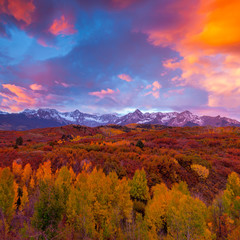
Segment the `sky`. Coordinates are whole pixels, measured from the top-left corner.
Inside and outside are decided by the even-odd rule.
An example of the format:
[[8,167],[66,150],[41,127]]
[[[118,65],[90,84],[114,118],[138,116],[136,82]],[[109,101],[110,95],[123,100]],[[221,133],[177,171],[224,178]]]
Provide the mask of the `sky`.
[[43,108],[53,108],[63,111],[71,111],[77,109],[83,112],[92,113],[107,113],[111,112],[126,113],[137,108],[143,111],[182,111],[187,110],[200,115],[221,115],[240,119],[240,0],[90,0],[0,0],[0,111],[18,112],[28,108],[32,109]]

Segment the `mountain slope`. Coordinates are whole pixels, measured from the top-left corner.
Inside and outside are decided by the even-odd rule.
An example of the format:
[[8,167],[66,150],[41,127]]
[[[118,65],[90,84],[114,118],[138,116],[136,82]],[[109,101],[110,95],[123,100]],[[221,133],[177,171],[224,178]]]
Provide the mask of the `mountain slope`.
[[216,127],[227,126],[240,126],[240,122],[236,120],[224,117],[216,116],[217,117],[203,116],[197,116],[188,111],[186,111],[179,113],[175,112],[163,113],[159,112],[155,113],[143,113],[138,109],[131,113],[121,116],[117,114],[102,114],[104,115],[82,113],[78,110],[71,112],[60,112],[54,109],[43,109],[33,110],[27,109],[22,112],[13,114],[4,112],[0,112],[0,130],[24,130],[36,128],[50,127],[65,126],[63,125],[74,124],[83,125],[93,127],[110,124],[125,125],[134,123],[139,124],[159,124],[167,126],[174,126],[178,127],[191,126],[206,126],[208,125]]

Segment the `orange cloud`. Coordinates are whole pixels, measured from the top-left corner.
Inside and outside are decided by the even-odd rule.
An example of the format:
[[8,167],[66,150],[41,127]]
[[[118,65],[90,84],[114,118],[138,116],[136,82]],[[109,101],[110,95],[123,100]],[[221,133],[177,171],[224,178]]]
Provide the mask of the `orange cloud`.
[[157,81],[156,81],[152,84],[153,86],[153,91],[157,91],[156,90],[161,88],[162,87],[160,83]]
[[128,75],[126,74],[121,74],[117,76],[119,77],[117,78],[121,78],[119,79],[123,80],[127,82],[130,82],[134,80]]
[[44,90],[44,87],[41,85],[37,84],[34,84],[30,85],[30,88],[34,91]]
[[239,44],[240,40],[240,30],[239,26],[240,22],[240,0],[233,0],[229,1],[225,0],[216,0],[214,1],[210,1],[210,4],[204,5],[203,3],[200,9],[200,12],[206,12],[207,16],[206,21],[205,19],[204,25],[200,33],[190,38],[190,42],[197,43],[195,44],[203,45],[203,48],[209,47],[209,50],[216,49],[217,51],[222,50],[228,51],[229,50],[234,50],[236,49],[240,50]]
[[28,107],[35,106],[37,102],[37,97],[39,96],[32,96],[32,92],[27,90],[26,88],[20,87],[13,84],[2,84],[2,87],[7,90],[9,91],[7,92],[0,92],[0,96],[4,97],[3,98],[1,105],[6,108],[9,109],[14,112],[15,111],[20,111],[18,110],[25,108],[23,107]]
[[148,85],[147,84],[146,89],[148,89],[152,88],[152,91],[150,91],[144,94],[144,96],[153,95],[155,99],[159,98],[160,94],[159,89],[163,88],[162,87],[161,85],[158,81],[154,81],[156,82],[153,82],[153,84]]
[[[35,10],[35,5],[34,5],[32,0],[8,0],[7,10],[5,7],[4,11],[10,15],[14,16],[15,19],[19,21],[24,21],[27,25],[31,24],[32,20],[32,15]],[[4,6],[4,2],[5,1],[1,0],[0,3],[3,7]]]
[[37,107],[45,105],[49,106],[50,102],[55,101],[59,98],[59,96],[50,94],[46,94],[46,92],[43,94],[37,91],[44,88],[41,85],[35,84],[30,85],[29,88],[20,87],[13,84],[2,84],[3,89],[0,93],[0,95],[2,98],[0,102],[0,109],[15,112],[22,110],[26,108]]
[[119,93],[119,90],[115,91],[111,89],[107,88],[107,90],[103,90],[95,92],[90,92],[89,95],[95,96],[101,98],[103,98],[107,96],[113,96],[118,93]]
[[50,28],[49,27],[49,32],[50,32],[54,35],[71,35],[76,33],[77,32],[75,28],[74,30],[74,25],[69,23],[66,19],[64,15],[62,15],[60,19],[55,19],[52,24]]
[[168,10],[177,12],[185,21],[180,25],[178,25],[174,28],[146,30],[145,32],[149,35],[149,41],[156,46],[160,45],[163,46],[171,46],[177,50],[184,45],[183,51],[196,49],[197,48],[202,51],[206,51],[210,54],[215,51],[215,53],[232,50],[240,49],[239,45],[240,39],[240,30],[239,26],[240,22],[240,0],[208,0],[210,1],[200,0],[198,4],[189,11],[189,9],[185,9],[185,4],[192,4],[187,0],[181,0],[176,4],[170,5]]
[[169,29],[157,29],[146,31],[150,43],[157,46],[167,46],[178,52],[181,57],[180,61],[172,58],[162,63],[169,70],[181,69],[182,73],[180,77],[179,76],[173,77],[172,82],[178,86],[184,86],[188,85],[202,89],[208,93],[208,106],[213,107],[226,107],[231,108],[240,106],[240,69],[239,65],[240,59],[240,30],[239,26],[240,22],[240,1],[236,0],[229,1],[227,0],[214,0],[208,1],[200,0],[198,6],[188,13],[182,8],[177,11],[184,13],[182,17],[189,20],[180,25]]

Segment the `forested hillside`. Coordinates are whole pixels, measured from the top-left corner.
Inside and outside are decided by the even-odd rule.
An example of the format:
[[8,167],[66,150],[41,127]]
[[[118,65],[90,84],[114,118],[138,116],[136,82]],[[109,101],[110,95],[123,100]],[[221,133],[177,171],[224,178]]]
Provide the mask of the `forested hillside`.
[[176,128],[157,125],[141,125],[131,124],[123,127],[114,125],[92,128],[75,125],[56,128],[40,129],[19,132],[13,131],[0,131],[0,157],[1,161],[0,178],[0,207],[1,211],[0,228],[2,239],[237,239],[240,234],[240,177],[240,129],[236,127],[224,127],[220,128],[204,127],[194,127]]

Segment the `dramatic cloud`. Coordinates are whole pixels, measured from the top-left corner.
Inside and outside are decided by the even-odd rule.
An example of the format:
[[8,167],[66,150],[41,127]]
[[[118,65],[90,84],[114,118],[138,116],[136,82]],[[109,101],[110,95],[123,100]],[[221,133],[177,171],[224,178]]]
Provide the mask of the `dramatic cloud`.
[[207,1],[199,0],[171,0],[167,1],[141,0],[73,0],[68,2],[52,0],[0,0],[0,75],[1,87],[0,102],[5,110],[17,111],[25,108],[50,106],[67,110],[78,109],[83,111],[100,111],[105,112],[118,111],[125,112],[129,109],[137,108],[151,110],[171,110],[182,111],[187,109],[197,113],[197,111],[219,112],[223,114],[240,117],[239,113],[240,107],[240,27],[240,2],[236,0],[211,0]]
[[[56,104],[60,101],[65,101],[63,100],[65,99],[60,96],[50,93],[46,93],[44,88],[43,87],[39,85],[33,84],[28,87],[27,88],[18,86],[14,84],[2,84],[2,89],[0,92],[0,110],[3,110],[13,112],[17,112],[27,108],[31,108],[48,107],[54,105],[59,105],[59,107],[62,107],[61,104]],[[40,93],[39,90],[44,90],[44,92]]]
[[2,92],[0,92],[0,96],[4,97],[1,104],[3,107],[4,108],[14,112],[17,111],[22,110],[22,108],[29,107],[35,107],[37,102],[37,98],[40,96],[36,95],[34,97],[33,93],[25,88],[11,84],[2,84],[2,86],[5,90],[9,90],[8,91]]
[[240,60],[240,31],[239,29],[240,17],[239,13],[240,9],[240,2],[236,0],[230,1],[214,0],[209,2],[201,1],[192,11],[188,13],[184,10],[182,4],[180,11],[184,12],[183,18],[192,20],[188,22],[184,22],[184,25],[174,27],[176,28],[150,30],[146,33],[149,35],[149,42],[156,46],[170,46],[180,54],[181,59],[170,59],[164,62],[164,66],[169,69],[174,70],[180,69],[182,72],[181,76],[177,76],[173,78],[174,84],[181,86],[192,86],[196,88],[201,88],[209,93],[208,106],[213,107],[223,106],[232,108],[240,106],[239,98],[240,88],[240,72],[237,64]]
[[25,24],[30,25],[32,21],[32,16],[35,10],[35,5],[33,4],[33,0],[1,0],[0,3],[0,11],[3,13],[5,13],[13,16],[16,20],[25,22]]
[[55,35],[61,35],[59,34],[66,35],[71,35],[76,33],[77,32],[75,28],[74,30],[74,25],[69,23],[63,14],[60,19],[55,19],[53,22],[53,23],[49,29],[49,33],[50,32]]

